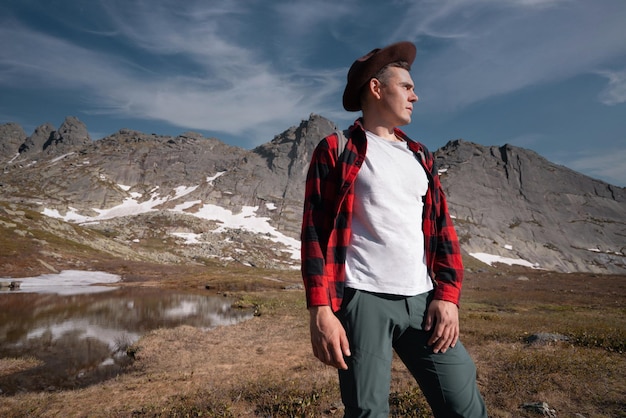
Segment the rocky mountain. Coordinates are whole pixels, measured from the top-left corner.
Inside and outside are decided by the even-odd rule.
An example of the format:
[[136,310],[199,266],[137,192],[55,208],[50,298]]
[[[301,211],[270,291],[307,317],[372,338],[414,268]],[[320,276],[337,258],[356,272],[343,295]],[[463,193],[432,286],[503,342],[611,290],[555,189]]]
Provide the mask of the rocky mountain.
[[[41,125],[28,137],[16,123],[0,125],[0,225],[5,235],[40,227],[59,235],[71,225],[71,239],[115,256],[169,262],[217,260],[267,267],[298,267],[298,240],[306,171],[313,149],[321,138],[336,128],[334,123],[316,114],[278,135],[269,142],[249,151],[192,132],[173,137],[123,130],[97,141],[90,140],[86,127],[77,118],[68,117],[58,130],[49,124]],[[477,257],[480,253],[526,261],[541,268],[562,271],[583,271],[601,273],[626,273],[626,189],[604,183],[550,162],[531,151],[510,146],[487,147],[456,139],[435,153],[464,251]]]
[[436,152],[436,156],[442,180],[464,249],[470,253],[486,252],[505,257],[520,258],[531,261],[541,268],[567,272],[579,271],[612,272],[624,271],[626,262],[626,190],[588,177],[562,166],[551,163],[533,151],[508,145],[487,147],[458,140],[449,143]]

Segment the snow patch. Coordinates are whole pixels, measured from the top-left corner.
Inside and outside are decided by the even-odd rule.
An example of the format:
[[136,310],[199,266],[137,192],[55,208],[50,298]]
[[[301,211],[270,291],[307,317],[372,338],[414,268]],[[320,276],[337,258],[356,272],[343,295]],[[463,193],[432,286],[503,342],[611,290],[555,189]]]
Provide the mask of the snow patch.
[[532,263],[526,260],[513,258],[504,257],[485,253],[470,253],[471,256],[491,266],[495,263],[500,263],[510,265],[520,265],[536,269],[540,266],[536,263]]
[[613,255],[622,256],[625,254],[619,251],[605,250],[603,250],[599,248],[589,248],[586,250],[592,252],[596,253],[613,254]]
[[206,180],[207,183],[212,184],[213,181],[225,173],[227,173],[224,171],[216,173],[214,176],[207,177]]
[[74,154],[74,152],[70,152],[65,154],[64,154],[53,159],[52,159],[50,163],[52,164],[57,162],[61,160],[70,155]]
[[171,200],[176,200],[191,193],[196,190],[199,186],[195,185],[197,186],[179,186],[175,188],[175,193],[176,191],[175,197]]
[[191,233],[179,232],[175,232],[171,234],[184,240],[184,244],[200,244],[203,242],[199,239],[201,236],[201,234]]
[[182,212],[189,208],[202,203],[202,201],[200,200],[197,200],[193,201],[189,201],[176,205],[172,211],[177,212]]
[[215,220],[223,224],[211,232],[223,232],[227,229],[241,229],[260,234],[265,234],[271,241],[283,244],[288,247],[292,259],[300,260],[300,244],[299,240],[286,236],[278,231],[269,223],[270,219],[266,217],[262,217],[255,215],[259,207],[243,206],[241,212],[236,214],[226,209],[216,205],[209,204],[205,204],[193,215],[208,220]]
[[[300,241],[287,236],[276,230],[270,223],[270,218],[257,215],[258,206],[244,206],[240,213],[235,213],[223,207],[211,204],[204,204],[195,212],[185,212],[189,208],[202,204],[201,200],[192,200],[179,203],[169,211],[195,216],[199,218],[218,222],[221,225],[211,232],[220,233],[230,229],[241,229],[263,235],[271,241],[285,245],[291,258],[295,260],[300,260]],[[136,193],[131,193],[131,197],[125,198],[121,204],[107,209],[93,209],[98,215],[92,216],[79,215],[77,208],[69,207],[65,215],[61,215],[57,209],[44,208],[42,213],[47,216],[64,220],[68,222],[76,222],[82,224],[96,223],[100,221],[119,217],[132,216],[154,211],[159,206],[167,202],[180,199],[196,190],[199,186],[182,186],[176,187],[174,196],[162,196],[157,193],[158,186],[152,189],[150,199],[142,202],[137,199],[143,195]],[[173,235],[185,239],[186,244],[193,244],[200,243],[198,234],[177,233]],[[270,210],[276,210],[276,205],[272,203],[266,203],[266,207]],[[225,172],[221,172],[206,180],[211,181]],[[129,186],[117,184],[123,190]]]
[[99,214],[96,216],[88,216],[80,215],[75,208],[69,207],[65,215],[61,215],[58,210],[45,208],[42,213],[47,216],[62,219],[69,222],[88,223],[120,217],[137,215],[149,212],[154,211],[156,207],[170,200],[176,200],[193,192],[198,186],[180,186],[175,189],[175,197],[167,196],[163,197],[153,191],[150,199],[142,202],[136,200],[143,195],[136,193],[131,193],[131,197],[125,198],[120,205],[107,209],[102,209],[92,208]]
[[[53,293],[61,295],[71,295],[93,293],[98,293],[116,289],[116,287],[106,286],[94,286],[94,284],[111,284],[121,281],[121,276],[104,272],[93,271],[65,270],[57,274],[45,274],[40,276],[14,279],[9,280],[21,282],[18,292],[33,293]],[[9,278],[2,278],[8,281]]]

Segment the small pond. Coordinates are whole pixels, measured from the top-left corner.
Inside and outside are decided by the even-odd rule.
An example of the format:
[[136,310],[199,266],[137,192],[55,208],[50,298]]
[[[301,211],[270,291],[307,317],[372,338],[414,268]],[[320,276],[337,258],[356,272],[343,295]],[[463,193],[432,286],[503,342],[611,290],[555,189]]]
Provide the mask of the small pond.
[[[189,325],[204,329],[236,323],[251,318],[252,312],[231,307],[231,301],[221,296],[182,293],[163,289],[136,287],[116,287],[114,283],[120,277],[97,272],[74,272],[29,279],[16,279],[21,282],[19,289],[11,290],[4,287],[0,291],[0,358],[11,364],[7,359],[26,359],[34,365],[24,370],[0,370],[0,394],[11,394],[27,391],[49,391],[84,387],[118,375],[132,362],[132,344],[149,331],[159,328],[171,328],[181,325]],[[0,278],[5,284],[9,280]]]

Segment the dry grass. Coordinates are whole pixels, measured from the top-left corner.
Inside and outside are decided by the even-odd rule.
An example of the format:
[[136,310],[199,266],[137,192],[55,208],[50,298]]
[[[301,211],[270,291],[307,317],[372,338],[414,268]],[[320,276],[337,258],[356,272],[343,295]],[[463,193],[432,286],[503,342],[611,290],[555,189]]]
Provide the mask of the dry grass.
[[[241,306],[255,305],[258,316],[241,324],[205,331],[186,326],[150,332],[131,348],[136,358],[126,372],[110,380],[78,390],[21,393],[13,396],[0,395],[0,416],[15,417],[37,416],[146,417],[198,416],[233,417],[342,416],[335,372],[313,358],[309,348],[308,321],[302,290],[282,290],[300,282],[298,273],[218,266],[161,266],[120,261],[106,261],[93,264],[98,268],[123,275],[127,284],[183,288],[187,290],[210,288],[237,297]],[[465,283],[461,315],[463,341],[475,360],[479,371],[478,382],[492,417],[533,417],[538,415],[520,408],[523,403],[546,402],[562,417],[626,417],[626,358],[624,353],[626,338],[626,277],[565,274],[520,270],[503,273],[495,269],[486,269],[481,273],[469,273]],[[390,401],[393,416],[430,417],[426,403],[399,361],[395,361]],[[3,376],[23,372],[38,365],[34,359],[0,359],[0,388]],[[525,342],[529,336],[539,332],[561,334],[570,340],[537,345]]]
[[[626,302],[626,277],[538,272],[518,273],[469,277],[466,288],[465,305],[462,316],[465,341],[477,359],[480,375],[479,380],[493,416],[503,417],[526,416],[517,409],[521,403],[546,402],[561,416],[573,416],[578,413],[586,417],[626,417],[626,379],[622,372],[626,367]],[[529,336],[538,333],[551,333],[567,337],[567,341],[558,341],[541,344],[530,344],[526,342]]]

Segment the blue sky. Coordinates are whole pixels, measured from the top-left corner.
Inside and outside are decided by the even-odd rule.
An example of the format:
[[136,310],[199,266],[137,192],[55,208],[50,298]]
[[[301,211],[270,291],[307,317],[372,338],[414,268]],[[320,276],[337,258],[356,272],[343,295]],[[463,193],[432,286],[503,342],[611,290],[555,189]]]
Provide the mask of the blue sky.
[[76,116],[86,124],[94,140],[126,128],[165,135],[175,135],[192,130],[247,149],[271,140],[277,134],[317,113],[344,127],[359,115],[344,111],[340,103],[348,67],[358,57],[375,48],[405,39],[414,42],[419,50],[412,71],[419,100],[406,133],[435,150],[451,139],[461,138],[484,145],[510,144],[531,149],[552,161],[619,186],[626,187],[626,0],[346,0],[340,1],[184,0],[4,0],[0,5],[0,123],[17,122],[31,135],[35,127],[48,121],[58,127],[67,115]]

